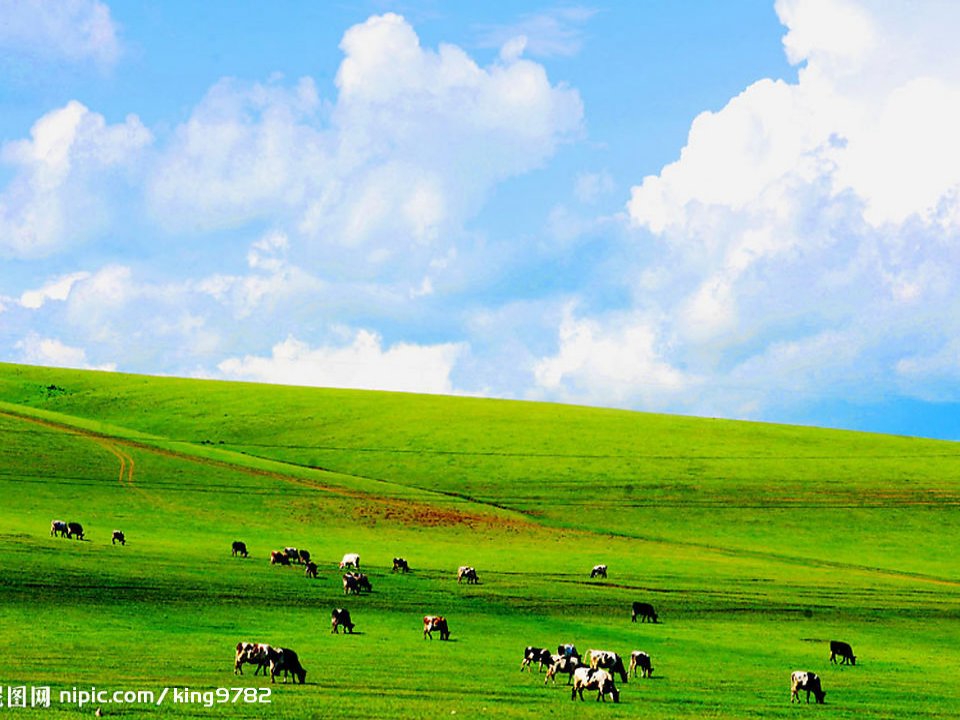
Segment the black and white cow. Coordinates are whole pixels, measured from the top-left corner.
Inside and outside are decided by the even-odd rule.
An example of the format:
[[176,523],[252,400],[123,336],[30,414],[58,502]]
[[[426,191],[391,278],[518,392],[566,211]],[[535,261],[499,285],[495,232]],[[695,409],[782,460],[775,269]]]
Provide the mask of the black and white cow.
[[446,618],[442,616],[438,616],[429,615],[423,617],[423,635],[424,639],[428,638],[432,640],[432,634],[434,631],[439,632],[441,640],[449,640],[450,634]]
[[555,678],[558,673],[563,673],[568,675],[567,685],[571,683],[573,675],[577,668],[581,667],[580,656],[578,655],[557,654],[551,655],[551,663],[544,680],[544,684],[550,681],[556,682]]
[[561,655],[568,657],[575,657],[579,660],[581,656],[574,644],[561,644],[558,646],[557,653]]
[[410,571],[408,563],[404,558],[399,557],[395,557],[393,560],[393,568],[392,572],[397,572],[406,573]]
[[241,556],[247,559],[248,555],[247,547],[245,543],[241,541],[234,541],[232,544],[232,556]]
[[619,703],[619,692],[610,673],[604,670],[581,667],[574,672],[571,699],[575,700],[579,694],[580,700],[583,701],[583,690],[594,690],[598,691],[597,701],[606,700],[606,696],[610,695],[615,703]]
[[549,668],[552,663],[552,657],[550,651],[545,648],[531,646],[527,646],[524,651],[524,656],[520,668],[521,672],[525,669],[530,668],[533,663],[538,663],[540,673],[545,667]]
[[50,535],[53,536],[66,537],[68,530],[66,521],[58,520],[53,520],[51,523],[51,528]]
[[600,564],[593,567],[590,574],[591,579],[598,577],[607,578],[607,571],[608,569],[606,564]]
[[112,533],[112,544],[116,544],[118,541],[121,545],[125,545],[125,536],[123,532],[119,530],[114,530]]
[[236,645],[235,668],[235,674],[243,675],[242,666],[245,663],[253,664],[257,666],[254,674],[256,675],[262,672],[266,676],[266,670],[269,662],[268,657],[268,652],[271,648],[268,644],[247,642],[241,642]]
[[299,550],[294,547],[286,547],[283,551],[285,555],[286,555],[290,562],[295,563],[300,563],[300,557]]
[[317,579],[318,568],[317,564],[311,561],[307,561],[305,568],[305,577]]
[[629,673],[636,677],[638,668],[641,672],[641,677],[648,678],[652,676],[653,669],[650,657],[646,652],[640,651],[632,651],[629,669]]
[[458,569],[457,580],[458,584],[465,580],[466,580],[467,584],[476,584],[479,582],[477,572],[474,567],[466,566],[460,566]]
[[590,668],[595,670],[600,669],[610,670],[611,672],[619,674],[622,682],[627,684],[628,678],[627,673],[622,659],[617,653],[603,650],[590,650],[588,653]]
[[67,522],[67,537],[72,539],[75,535],[79,540],[84,540],[84,532],[83,528],[81,524],[76,522]]
[[838,641],[830,641],[830,662],[836,664],[838,655],[841,659],[840,664],[845,664],[856,665],[856,658],[849,643]]
[[650,603],[642,602],[633,602],[632,607],[632,622],[637,622],[637,617],[641,617],[641,622],[647,622],[648,620],[654,623],[658,623],[658,616],[654,608]]
[[290,566],[290,558],[285,552],[281,551],[272,551],[270,557],[270,565],[283,565]]
[[362,573],[346,573],[343,576],[344,595],[351,593],[359,595],[361,590],[365,590],[372,593],[372,586],[367,576]]
[[816,673],[805,671],[794,671],[791,675],[791,704],[795,701],[800,703],[799,694],[802,691],[806,691],[806,702],[809,704],[810,693],[813,693],[818,704],[824,704],[825,691],[822,690],[821,681],[819,677]]
[[335,634],[339,634],[339,627],[343,626],[346,632],[352,634],[355,626],[352,622],[349,610],[342,608],[336,608],[332,610],[331,619],[331,633]]
[[275,683],[275,678],[282,670],[284,679],[286,684],[288,672],[294,677],[295,681],[299,680],[300,684],[304,684],[307,672],[302,666],[299,660],[297,653],[290,649],[286,648],[269,648],[267,655],[269,663],[271,678],[271,683]]

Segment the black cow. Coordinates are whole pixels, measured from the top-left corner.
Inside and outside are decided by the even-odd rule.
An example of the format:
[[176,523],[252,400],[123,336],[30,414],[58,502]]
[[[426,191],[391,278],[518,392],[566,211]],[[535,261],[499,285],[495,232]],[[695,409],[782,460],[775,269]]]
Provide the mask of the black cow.
[[114,530],[112,533],[112,544],[116,544],[118,541],[121,545],[125,545],[125,536],[123,532],[119,530]]
[[234,541],[232,544],[232,556],[241,556],[247,559],[248,555],[248,551],[246,546],[244,542],[240,541]]
[[399,557],[395,557],[393,560],[393,568],[392,572],[398,572],[406,573],[410,571],[407,561],[403,558]]
[[806,691],[806,701],[808,704],[811,691],[815,695],[816,703],[823,704],[826,693],[822,690],[821,681],[818,675],[812,672],[804,671],[794,671],[791,675],[791,704],[795,701],[799,703],[799,692]]
[[57,520],[53,520],[51,523],[51,529],[50,536],[56,536],[63,537],[67,535],[67,524],[65,521]]
[[336,608],[332,610],[331,619],[331,623],[332,629],[330,633],[339,634],[339,627],[343,626],[346,632],[352,633],[355,626],[351,619],[349,611],[344,608]]
[[295,680],[299,680],[300,684],[304,684],[305,681],[306,671],[302,666],[296,652],[287,648],[268,648],[267,653],[267,657],[269,662],[271,677],[271,683],[275,683],[275,678],[282,670],[284,678],[284,682],[286,682],[288,672],[294,676]]
[[372,586],[367,576],[362,573],[346,573],[343,576],[344,595],[351,593],[359,595],[361,590],[365,590],[372,593]]
[[272,565],[276,564],[290,566],[290,560],[289,556],[282,551],[272,551],[270,558],[270,564]]
[[848,643],[840,641],[830,641],[830,649],[831,653],[829,658],[832,663],[836,664],[838,655],[842,659],[840,664],[845,664],[856,665],[856,660],[851,647]]
[[311,561],[307,561],[305,569],[305,577],[312,578],[317,578],[318,567],[317,564]]
[[299,562],[303,564],[309,563],[311,559],[311,555],[309,551],[302,549],[298,550],[299,558]]
[[654,608],[651,604],[643,602],[634,602],[632,605],[632,622],[636,622],[638,616],[641,617],[641,622],[645,622],[649,620],[654,623],[658,623],[658,616]]
[[549,668],[552,663],[551,653],[549,649],[531,646],[527,646],[524,651],[524,656],[520,668],[521,672],[526,668],[530,668],[533,662],[539,663],[539,671],[542,672],[545,667]]
[[84,532],[83,528],[81,524],[76,522],[67,522],[67,537],[73,539],[74,536],[81,540],[85,539],[84,538]]

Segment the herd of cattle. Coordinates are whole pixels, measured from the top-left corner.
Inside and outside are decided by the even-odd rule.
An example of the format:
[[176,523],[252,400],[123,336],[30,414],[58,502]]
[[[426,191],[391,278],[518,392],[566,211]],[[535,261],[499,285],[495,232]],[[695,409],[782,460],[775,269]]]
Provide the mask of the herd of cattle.
[[[631,652],[629,666],[625,667],[621,655],[607,650],[589,650],[584,659],[573,644],[561,644],[555,654],[546,648],[531,646],[525,648],[520,670],[531,669],[536,662],[541,673],[546,669],[544,684],[555,682],[557,674],[567,674],[572,700],[583,699],[583,691],[596,692],[598,702],[609,697],[616,703],[620,702],[620,692],[615,683],[615,675],[626,685],[629,675],[650,678],[653,673],[650,654],[639,650]],[[242,676],[244,664],[256,665],[255,675],[269,671],[272,683],[281,672],[285,683],[289,674],[303,685],[306,675],[296,651],[263,643],[241,642],[236,645],[234,672]],[[824,703],[825,692],[820,678],[815,672],[795,671],[790,675],[791,703],[800,701],[800,693],[805,691],[807,704],[812,693],[817,704]],[[360,556],[356,553],[346,553],[339,564],[340,570],[353,568],[342,576],[344,594],[359,594],[362,590],[373,592],[368,576],[360,572]],[[307,578],[317,578],[318,568],[309,551],[292,547],[270,553],[270,565],[303,565]],[[441,640],[450,640],[450,631],[447,618],[437,615],[423,616],[423,638],[432,640],[435,631]],[[52,520],[50,536],[84,540],[84,528],[79,522]],[[830,663],[856,665],[856,658],[849,643],[840,641],[830,641]],[[355,627],[347,608],[334,608],[331,615],[331,633],[338,634],[341,627],[352,635]],[[633,602],[631,610],[631,621],[658,623],[658,614],[649,602]],[[473,566],[459,566],[457,573],[457,583],[478,584],[480,579]],[[231,555],[248,558],[249,552],[244,541],[233,541]],[[409,564],[404,558],[394,557],[392,572],[410,573]],[[592,567],[590,578],[607,578],[608,565],[600,564]],[[113,530],[111,543],[125,545],[125,534],[119,530]]]

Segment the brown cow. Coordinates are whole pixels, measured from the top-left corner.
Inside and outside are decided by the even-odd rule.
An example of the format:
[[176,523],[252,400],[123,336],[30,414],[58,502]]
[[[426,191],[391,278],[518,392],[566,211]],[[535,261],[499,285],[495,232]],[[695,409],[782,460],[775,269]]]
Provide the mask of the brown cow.
[[442,640],[449,640],[450,633],[447,621],[445,617],[428,615],[423,617],[423,635],[425,640],[428,636],[432,641],[432,631],[438,631]]

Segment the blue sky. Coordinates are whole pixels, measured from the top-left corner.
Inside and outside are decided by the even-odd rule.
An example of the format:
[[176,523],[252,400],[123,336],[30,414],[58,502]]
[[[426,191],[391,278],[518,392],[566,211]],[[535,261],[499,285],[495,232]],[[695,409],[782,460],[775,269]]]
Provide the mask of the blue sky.
[[208,378],[503,397],[960,438],[960,257],[960,57],[950,32],[960,18],[956,3],[835,0],[573,4],[455,2],[133,2],[0,0],[0,357],[2,361]]

